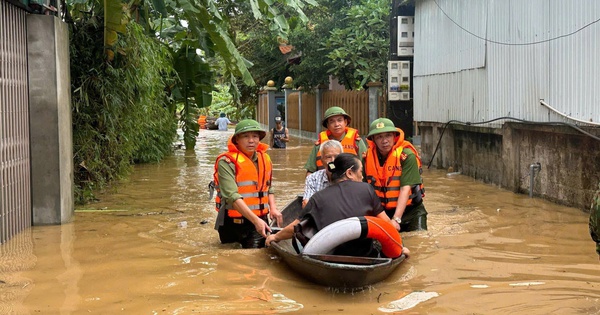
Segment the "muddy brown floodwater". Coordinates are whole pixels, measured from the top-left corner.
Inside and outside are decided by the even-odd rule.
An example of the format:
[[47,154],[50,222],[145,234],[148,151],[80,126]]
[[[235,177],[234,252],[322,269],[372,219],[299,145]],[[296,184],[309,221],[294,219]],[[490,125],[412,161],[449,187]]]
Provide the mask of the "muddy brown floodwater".
[[[215,156],[226,148],[226,140],[233,133],[202,130],[195,152],[179,151],[159,164],[136,166],[133,176],[117,190],[99,196],[99,201],[76,210],[74,222],[60,226],[31,227],[0,247],[0,314],[277,314],[284,313],[309,314],[504,314],[600,314],[600,267],[587,227],[587,214],[578,209],[560,206],[538,199],[512,193],[461,175],[452,175],[440,170],[424,170],[429,231],[403,233],[405,245],[411,249],[412,257],[404,263],[386,280],[361,290],[341,291],[310,283],[292,272],[271,249],[240,249],[233,245],[221,245],[213,226],[216,213],[206,187],[212,176]],[[287,150],[269,150],[274,166],[274,183],[279,209],[303,191],[304,172],[302,168],[313,141],[293,139]]]

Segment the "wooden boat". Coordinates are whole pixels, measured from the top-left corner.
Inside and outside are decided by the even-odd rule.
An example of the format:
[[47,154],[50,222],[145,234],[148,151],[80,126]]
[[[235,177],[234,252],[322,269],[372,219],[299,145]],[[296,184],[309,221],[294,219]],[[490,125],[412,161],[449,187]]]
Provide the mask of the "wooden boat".
[[[278,242],[274,242],[270,245],[278,254],[292,269],[300,274],[307,279],[319,284],[336,288],[358,288],[370,285],[386,279],[405,259],[404,255],[394,259],[388,258],[374,258],[347,256],[327,255],[315,255],[297,254],[292,244],[292,240],[285,240]],[[302,208],[302,197],[299,196],[284,208],[282,212],[285,226],[297,218]]]

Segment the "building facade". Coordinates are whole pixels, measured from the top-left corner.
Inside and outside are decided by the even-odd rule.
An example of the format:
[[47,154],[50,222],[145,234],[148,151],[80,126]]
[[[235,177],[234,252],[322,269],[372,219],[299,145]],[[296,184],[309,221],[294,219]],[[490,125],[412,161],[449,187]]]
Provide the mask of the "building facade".
[[455,0],[416,0],[415,5],[415,20],[413,86],[414,116],[422,141],[423,159],[433,167],[452,168],[472,177],[518,192],[528,193],[568,205],[583,208],[589,207],[592,190],[600,177],[600,88],[600,41],[600,2],[591,0],[573,2],[557,1],[477,1]]

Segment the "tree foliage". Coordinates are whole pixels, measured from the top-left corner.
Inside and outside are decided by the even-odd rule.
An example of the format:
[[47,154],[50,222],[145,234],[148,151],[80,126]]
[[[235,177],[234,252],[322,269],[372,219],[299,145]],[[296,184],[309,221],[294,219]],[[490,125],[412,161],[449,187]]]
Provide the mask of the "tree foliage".
[[344,25],[333,29],[328,38],[323,44],[324,49],[327,53],[328,61],[324,63],[328,67],[328,73],[334,75],[348,90],[363,87],[366,83],[383,81],[385,77],[389,55],[389,1],[377,0],[366,0],[345,10]]
[[[211,105],[213,92],[218,82],[227,88],[236,100],[240,93],[238,86],[253,86],[254,81],[248,69],[253,64],[240,54],[236,41],[236,33],[233,27],[238,16],[251,16],[252,20],[268,26],[273,33],[283,37],[289,28],[285,12],[293,12],[304,20],[302,8],[313,0],[102,0],[70,0],[71,46],[71,68],[73,104],[74,160],[77,170],[75,175],[77,200],[84,202],[93,198],[92,191],[96,188],[105,186],[125,176],[134,162],[157,161],[169,153],[175,134],[177,116],[182,125],[186,147],[193,150],[198,131],[197,118],[199,109]],[[176,108],[181,109],[176,116]]]
[[276,48],[276,44],[268,30],[250,30],[246,40],[253,49],[244,50],[244,56],[260,63],[250,69],[254,77],[262,77],[265,81],[272,78],[280,86],[286,76],[291,75],[296,85],[310,90],[320,84],[328,83],[330,75],[334,76],[348,89],[359,89],[370,81],[381,81],[385,80],[389,50],[389,18],[390,2],[381,0],[322,0],[317,7],[312,7],[305,10],[309,22],[292,19],[290,32],[287,43],[294,46],[294,51],[289,55],[301,55],[300,61],[288,64],[285,58]]
[[93,198],[93,191],[126,176],[129,172],[132,163],[158,161],[170,152],[172,140],[175,136],[175,126],[174,109],[166,97],[164,89],[174,79],[172,69],[171,55],[164,45],[145,35],[141,27],[135,23],[128,23],[126,36],[120,36],[114,47],[117,53],[112,63],[106,63],[101,18],[97,16],[90,16],[86,19],[81,19],[72,27],[70,52],[71,59],[72,110],[76,197],[77,202],[85,202]]
[[[176,22],[165,32],[158,30],[161,37],[168,41],[170,46],[180,49],[184,47],[187,52],[196,50],[202,52],[202,58],[180,58],[176,59],[180,64],[175,66],[180,78],[185,77],[181,82],[180,89],[182,93],[176,94],[175,101],[184,104],[181,116],[181,121],[184,127],[184,138],[189,149],[194,147],[198,128],[194,118],[200,108],[211,105],[210,93],[207,89],[207,81],[212,88],[216,82],[228,86],[235,100],[239,100],[242,92],[239,87],[254,86],[255,82],[249,70],[253,63],[242,56],[236,43],[235,30],[232,26],[239,17],[252,16],[252,23],[264,20],[273,32],[284,38],[289,28],[285,14],[286,10],[291,10],[305,20],[302,8],[314,0],[224,0],[220,1],[208,0],[193,1],[187,0],[176,0],[165,2],[169,18],[175,21],[185,21],[186,27],[175,30],[179,26]],[[199,70],[192,78],[182,71],[191,68]],[[203,91],[203,98],[198,98],[199,94],[193,91]],[[217,79],[217,70],[208,65],[219,65]],[[206,66],[198,67],[202,62]],[[180,50],[178,56],[182,56]]]

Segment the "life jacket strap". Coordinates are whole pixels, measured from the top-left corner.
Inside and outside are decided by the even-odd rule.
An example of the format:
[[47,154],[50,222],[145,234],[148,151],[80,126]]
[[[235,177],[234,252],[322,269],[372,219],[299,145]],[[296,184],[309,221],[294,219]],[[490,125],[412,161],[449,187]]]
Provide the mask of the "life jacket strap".
[[266,204],[260,203],[262,204],[254,205],[250,205],[247,207],[251,210],[262,210],[266,209],[268,205]]
[[423,200],[424,192],[425,194],[425,190],[420,184],[418,185],[414,185],[412,188],[412,193],[409,197],[412,201],[412,205],[416,205],[420,204]]
[[238,182],[237,185],[238,187],[243,186],[254,186],[258,185],[258,182],[254,181],[240,181],[242,182]]
[[209,194],[209,199],[212,199],[214,195],[215,190],[218,190],[218,185],[216,185],[214,181],[211,181],[208,186]]
[[386,204],[390,202],[396,202],[398,201],[398,197],[389,197],[391,198],[385,197],[380,197],[381,202],[384,204]]
[[241,198],[250,198],[252,197],[261,198],[268,195],[268,192],[262,191],[254,193],[249,193],[239,194],[243,197]]
[[393,187],[379,186],[373,185],[373,187],[374,189],[383,193],[390,191],[398,191],[402,188],[398,186]]

